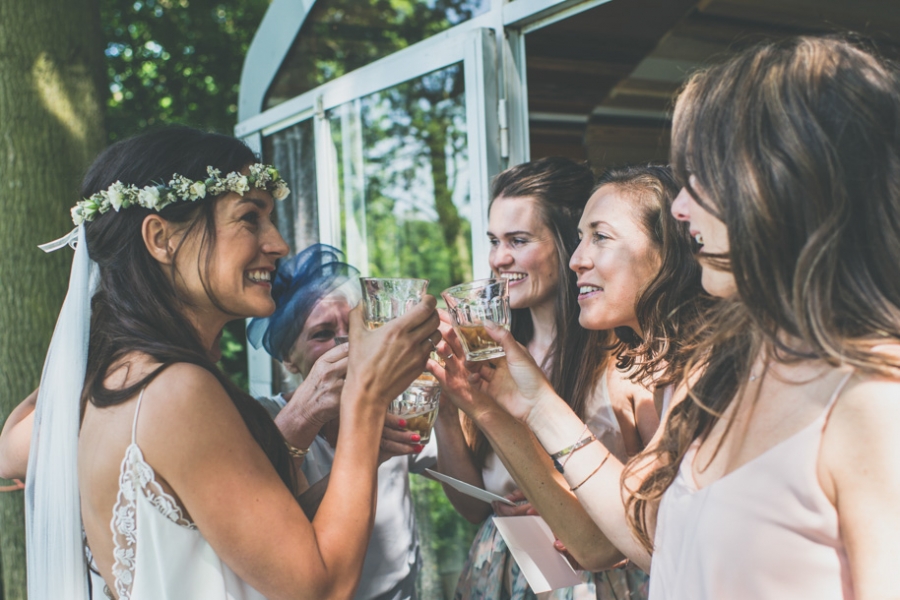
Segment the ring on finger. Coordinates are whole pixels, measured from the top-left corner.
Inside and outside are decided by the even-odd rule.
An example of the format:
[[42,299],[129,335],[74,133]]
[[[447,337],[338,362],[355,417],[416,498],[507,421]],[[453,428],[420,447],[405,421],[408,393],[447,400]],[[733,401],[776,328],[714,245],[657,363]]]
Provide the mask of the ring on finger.
[[429,343],[430,343],[432,347],[434,352],[437,352],[437,348],[435,343],[432,339],[432,336],[430,335],[426,338]]

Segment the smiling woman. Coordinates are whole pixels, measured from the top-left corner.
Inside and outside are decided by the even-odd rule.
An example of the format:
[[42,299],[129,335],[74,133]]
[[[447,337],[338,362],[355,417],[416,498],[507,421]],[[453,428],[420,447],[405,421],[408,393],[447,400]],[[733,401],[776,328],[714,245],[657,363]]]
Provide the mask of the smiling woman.
[[[642,446],[635,423],[645,421],[631,405],[619,412],[610,403],[605,366],[611,364],[607,331],[588,331],[578,325],[576,275],[567,268],[570,256],[577,245],[577,223],[594,182],[590,169],[565,158],[547,158],[511,167],[494,179],[489,217],[490,266],[495,275],[509,279],[513,334],[543,368],[562,397],[588,424],[586,429],[616,448],[622,457]],[[493,507],[498,517],[536,513],[551,515],[551,528],[558,537],[573,541],[577,560],[590,556],[582,550],[602,535],[587,516],[558,519],[553,517],[578,509],[571,494],[559,484],[560,477],[528,431],[484,397],[470,392],[459,358],[462,348],[455,348],[438,374],[442,382],[442,404],[436,427],[439,446],[438,465],[441,471],[519,502],[516,508]],[[503,540],[486,505],[472,502],[445,486],[450,501],[472,522],[483,521],[456,590],[456,599],[509,598],[520,600],[535,598],[533,593]],[[616,569],[593,575],[593,562],[585,562],[582,584],[553,591],[551,599],[643,598],[646,576],[636,569]],[[644,389],[641,403],[655,428],[656,421],[650,394]],[[460,431],[460,414],[467,429]]]
[[[288,248],[270,220],[275,199],[287,195],[276,170],[257,164],[251,150],[232,138],[183,128],[167,128],[113,145],[97,159],[85,178],[82,200],[73,212],[79,241],[70,290],[51,349],[36,408],[34,448],[27,473],[34,504],[29,532],[29,596],[84,598],[84,556],[80,544],[58,544],[60,536],[81,540],[82,526],[96,570],[116,597],[177,598],[191,588],[193,598],[351,597],[358,582],[373,517],[377,451],[387,404],[424,369],[439,322],[430,296],[406,316],[372,333],[364,329],[359,313],[350,314],[350,334],[357,347],[372,350],[373,354],[351,351],[341,398],[341,448],[335,453],[333,474],[314,523],[307,519],[295,496],[306,488],[305,480],[265,408],[235,387],[215,365],[217,340],[225,323],[233,319],[266,316],[276,308],[271,296],[271,272]],[[90,298],[91,319],[86,367],[62,369],[61,364],[80,364],[76,332],[84,317],[69,307]],[[64,411],[80,399],[83,413],[79,437],[65,444],[56,431],[77,432],[79,415]],[[98,272],[96,293],[90,293],[91,268]],[[79,473],[77,483],[67,479],[66,464]],[[62,507],[72,516],[62,523],[54,521]],[[72,355],[52,350],[68,342]]]

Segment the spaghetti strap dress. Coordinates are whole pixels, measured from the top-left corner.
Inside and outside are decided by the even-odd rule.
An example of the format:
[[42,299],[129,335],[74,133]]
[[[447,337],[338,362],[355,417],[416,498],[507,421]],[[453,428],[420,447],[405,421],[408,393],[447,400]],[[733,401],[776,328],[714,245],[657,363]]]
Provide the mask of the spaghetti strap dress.
[[695,482],[692,465],[699,446],[696,440],[685,454],[675,479],[663,496],[659,509],[651,569],[650,600],[709,600],[727,598],[731,600],[784,599],[850,600],[854,598],[846,551],[841,536],[837,511],[822,489],[817,474],[818,459],[823,433],[833,406],[851,373],[842,379],[821,415],[801,430],[735,470],[701,488]]
[[187,598],[194,600],[265,600],[264,596],[241,579],[222,561],[194,524],[184,516],[180,507],[156,480],[154,470],[144,459],[136,438],[137,425],[143,393],[142,389],[135,411],[131,439],[120,468],[119,489],[110,526],[114,540],[114,561],[112,572],[115,579],[115,595],[121,600],[179,600]]

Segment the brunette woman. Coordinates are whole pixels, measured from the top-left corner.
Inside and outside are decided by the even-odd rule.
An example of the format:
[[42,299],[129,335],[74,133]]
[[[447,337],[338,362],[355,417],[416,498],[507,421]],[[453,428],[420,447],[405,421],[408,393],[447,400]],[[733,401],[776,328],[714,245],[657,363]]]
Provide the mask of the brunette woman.
[[[250,149],[232,138],[183,128],[168,128],[115,144],[98,157],[85,178],[82,201],[73,209],[78,244],[70,289],[51,348],[38,400],[29,469],[29,597],[79,597],[85,582],[80,527],[110,596],[120,598],[350,598],[357,584],[374,514],[377,450],[387,405],[422,369],[438,332],[433,298],[375,333],[364,330],[359,312],[350,317],[351,349],[341,401],[342,428],[329,487],[312,523],[295,500],[306,484],[297,467],[300,453],[285,442],[262,406],[235,387],[215,365],[219,334],[227,321],[272,313],[271,273],[288,248],[270,220],[275,201],[288,193],[276,170],[257,163]],[[83,315],[91,314],[86,372],[78,372]],[[70,431],[78,434],[78,414],[70,411],[73,394],[82,398],[83,417],[75,450],[64,443]],[[77,481],[70,487],[66,460],[77,461]],[[80,518],[59,518],[80,505]],[[78,305],[93,295],[88,313]],[[377,348],[364,354],[352,348]]]
[[[590,424],[591,430],[615,447],[623,459],[643,447],[642,435],[649,439],[658,423],[649,391],[619,378],[614,382],[620,403],[612,407],[604,367],[608,362],[606,332],[590,332],[579,326],[575,275],[566,267],[577,242],[576,224],[593,185],[593,175],[587,167],[562,158],[547,158],[519,165],[500,174],[493,183],[488,232],[491,245],[490,264],[494,275],[508,279],[513,333],[552,381],[561,396]],[[438,463],[440,471],[518,501],[531,498],[517,489],[522,478],[554,484],[554,471],[545,454],[527,430],[501,410],[485,412],[440,371],[445,394],[436,429],[439,444]],[[533,594],[492,521],[491,506],[455,492],[452,488],[444,487],[453,503],[470,522],[484,521],[469,555],[456,592],[457,598],[534,598]],[[612,598],[633,593],[642,598],[643,573],[618,571],[594,577],[588,570],[582,585],[553,592],[552,598]],[[587,516],[566,523],[585,542],[578,547],[592,547],[591,540],[602,535]],[[535,512],[526,501],[513,510],[497,504],[492,510],[502,516]],[[449,377],[465,377],[458,350],[447,366]],[[552,502],[576,509],[577,501],[568,493],[554,496]],[[589,569],[591,565],[587,556],[578,556]]]
[[[597,347],[605,356],[594,372],[594,388],[581,436],[588,440],[597,438],[621,460],[639,453],[655,431],[657,416],[648,388],[657,390],[661,399],[670,390],[683,362],[680,337],[700,327],[702,310],[708,300],[701,294],[698,265],[691,255],[691,240],[687,228],[673,219],[668,210],[678,189],[668,167],[649,165],[613,169],[603,174],[579,221],[580,243],[571,256],[572,289],[577,291],[580,327],[594,331],[615,331],[615,341]],[[610,551],[602,535],[587,536],[582,522],[590,518],[577,503],[557,470],[569,460],[558,456],[555,469],[545,456],[528,463],[511,437],[492,439],[499,455],[504,456],[526,496],[550,525],[560,542],[582,565],[597,570],[609,568],[621,555]],[[471,388],[459,360],[447,362],[447,396],[487,423],[504,421],[505,412],[493,400]],[[618,570],[606,573],[597,581],[608,581],[617,597],[642,597],[635,570],[627,570],[631,587],[613,586]],[[606,405],[623,433],[631,431],[639,435],[604,436],[596,420]],[[457,355],[461,350],[454,333],[445,327],[446,337]]]

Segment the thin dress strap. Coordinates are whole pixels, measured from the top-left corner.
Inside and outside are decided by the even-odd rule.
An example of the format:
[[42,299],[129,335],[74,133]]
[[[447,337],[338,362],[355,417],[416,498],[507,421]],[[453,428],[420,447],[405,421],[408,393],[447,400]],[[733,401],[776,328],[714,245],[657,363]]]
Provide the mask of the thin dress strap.
[[827,424],[829,418],[837,400],[850,379],[855,373],[855,369],[851,369],[839,382],[827,404],[824,413],[825,424]]
[[146,388],[142,388],[139,395],[136,405],[132,429],[131,444],[136,444],[136,431],[138,416],[144,392]]
[[143,498],[149,502],[148,509],[156,511],[171,522],[188,529],[196,529],[195,525],[189,520],[185,518],[183,512],[172,496],[168,494],[156,480],[154,470],[144,459],[141,451],[136,442],[136,427],[145,387],[141,391],[136,404],[132,430],[132,437],[120,467],[119,489],[110,526],[113,535],[115,560],[112,569],[115,582],[116,595],[119,600],[130,600],[135,577],[137,551],[138,499]]

